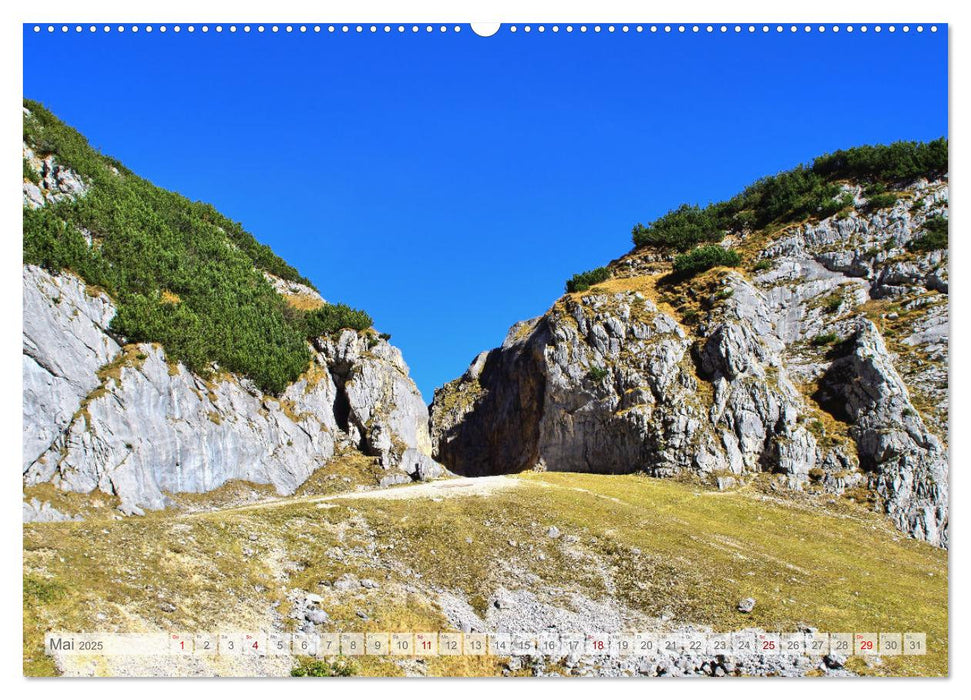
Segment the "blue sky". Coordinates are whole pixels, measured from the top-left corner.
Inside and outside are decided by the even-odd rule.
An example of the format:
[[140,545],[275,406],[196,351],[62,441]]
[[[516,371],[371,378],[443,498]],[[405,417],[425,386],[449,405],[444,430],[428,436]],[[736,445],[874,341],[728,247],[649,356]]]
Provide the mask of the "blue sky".
[[867,143],[931,139],[947,134],[947,32],[734,34],[508,33],[481,39],[466,27],[459,33],[216,34],[24,32],[24,95],[44,103],[101,149],[158,185],[214,204],[312,279],[327,299],[366,308],[402,351],[427,402],[434,388],[461,374],[477,352],[498,345],[513,322],[543,313],[560,294],[569,275],[600,265],[630,250],[630,229],[686,201],[700,203],[727,198],[755,179],[839,148]]

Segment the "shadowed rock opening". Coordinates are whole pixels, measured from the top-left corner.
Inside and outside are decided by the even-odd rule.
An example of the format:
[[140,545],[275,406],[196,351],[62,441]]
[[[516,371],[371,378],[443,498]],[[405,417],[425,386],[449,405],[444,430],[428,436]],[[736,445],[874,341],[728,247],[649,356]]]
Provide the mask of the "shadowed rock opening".
[[518,346],[514,352],[490,351],[474,375],[467,375],[468,382],[478,384],[478,397],[469,413],[458,423],[439,436],[437,459],[453,472],[465,476],[482,476],[520,472],[534,467],[537,463],[540,426],[545,404],[546,378],[543,352],[547,344],[548,332],[544,326],[533,332],[528,341]]
[[349,399],[343,385],[343,382],[335,382],[336,388],[335,396],[333,406],[333,412],[338,428],[344,432],[348,432],[350,413],[351,409]]

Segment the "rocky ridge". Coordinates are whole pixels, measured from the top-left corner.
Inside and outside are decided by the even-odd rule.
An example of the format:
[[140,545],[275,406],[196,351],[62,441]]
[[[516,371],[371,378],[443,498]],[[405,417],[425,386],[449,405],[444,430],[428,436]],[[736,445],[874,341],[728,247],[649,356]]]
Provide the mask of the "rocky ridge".
[[893,206],[871,210],[861,187],[845,184],[852,208],[825,219],[728,237],[723,244],[744,252],[748,269],[717,268],[686,282],[670,275],[670,257],[646,248],[611,263],[612,280],[563,297],[542,317],[514,325],[500,348],[478,355],[464,375],[437,391],[431,408],[434,455],[452,470],[465,475],[508,473],[531,469],[612,473],[643,471],[660,477],[689,472],[728,486],[760,473],[779,474],[789,488],[855,495],[862,489],[905,533],[947,547],[947,251],[914,252],[910,244],[920,236],[925,220],[947,213],[947,180],[917,180],[898,192]]
[[[52,272],[33,265],[23,265],[23,474],[25,487],[49,482],[66,491],[86,493],[96,490],[119,497],[121,512],[131,514],[166,507],[169,493],[210,491],[233,479],[273,485],[280,495],[291,493],[340,451],[353,448],[378,459],[386,473],[381,485],[441,476],[442,467],[432,459],[427,409],[399,351],[372,331],[347,331],[314,340],[310,368],[278,397],[262,393],[249,379],[217,370],[206,379],[169,359],[158,344],[129,344],[109,328],[117,309],[108,294],[68,271]],[[53,156],[39,158],[25,143],[24,156],[41,178],[40,183],[24,180],[24,206],[36,208],[86,195],[90,186]],[[313,288],[267,275],[277,292],[291,303],[296,299],[308,309],[325,304]],[[33,499],[24,504],[24,520],[63,519],[50,505]],[[88,246],[97,244],[87,235]]]
[[125,345],[107,328],[115,310],[108,296],[91,289],[70,273],[54,275],[34,266],[24,266],[24,479],[27,486],[48,482],[75,493],[97,490],[119,496],[126,514],[167,506],[166,493],[209,491],[233,479],[272,484],[281,495],[291,493],[340,449],[351,447],[378,458],[388,473],[385,484],[440,476],[443,470],[430,458],[427,411],[398,350],[374,335],[346,330],[337,339],[320,338],[311,368],[279,397],[265,395],[244,378],[224,373],[207,380],[168,360],[161,346],[150,344]]

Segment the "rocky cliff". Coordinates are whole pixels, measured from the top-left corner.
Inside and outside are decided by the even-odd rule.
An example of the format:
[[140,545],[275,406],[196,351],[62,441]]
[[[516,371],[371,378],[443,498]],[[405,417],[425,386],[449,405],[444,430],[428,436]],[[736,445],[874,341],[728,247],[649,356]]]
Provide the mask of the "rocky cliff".
[[897,188],[879,207],[870,205],[863,187],[847,181],[840,185],[845,207],[835,215],[790,224],[731,232],[720,245],[738,251],[744,264],[735,268],[716,267],[689,279],[672,273],[670,253],[645,246],[609,264],[610,279],[582,292],[564,295],[544,316],[513,326],[501,347],[479,355],[463,376],[436,391],[431,411],[434,455],[453,471],[471,476],[534,470],[615,473],[642,471],[659,477],[692,472],[726,487],[767,472],[790,488],[850,496],[874,502],[901,530],[940,546],[947,547],[947,250],[914,246],[932,220],[947,216],[947,179],[919,179]]
[[[427,409],[400,352],[372,329],[338,331],[309,339],[307,369],[280,393],[266,392],[245,375],[221,370],[216,362],[207,373],[193,372],[158,343],[131,341],[112,327],[119,306],[109,293],[76,273],[56,265],[23,264],[23,479],[26,487],[50,483],[65,491],[86,493],[96,491],[116,496],[124,513],[163,508],[170,502],[168,494],[210,491],[233,479],[273,485],[279,494],[290,494],[339,452],[353,448],[377,459],[386,472],[382,484],[441,476],[443,468],[432,459]],[[58,206],[70,206],[97,192],[97,185],[58,161],[57,154],[37,155],[32,144],[24,143],[24,212],[48,208],[65,236],[74,226]],[[259,271],[294,314],[323,306],[325,302],[311,286]],[[25,501],[24,518],[50,520],[61,517],[50,505],[32,498]],[[83,246],[98,255],[108,233],[93,234],[82,228]],[[180,301],[169,292],[159,303],[175,307]],[[108,177],[122,177],[113,166]]]

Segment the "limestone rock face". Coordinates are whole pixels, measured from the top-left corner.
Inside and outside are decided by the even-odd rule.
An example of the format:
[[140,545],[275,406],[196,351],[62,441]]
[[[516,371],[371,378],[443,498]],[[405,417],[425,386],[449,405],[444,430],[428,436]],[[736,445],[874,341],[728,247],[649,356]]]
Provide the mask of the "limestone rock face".
[[707,337],[699,349],[700,364],[703,374],[714,386],[714,399],[710,416],[716,426],[724,426],[719,432],[732,473],[747,471],[776,471],[804,478],[820,457],[815,440],[801,420],[807,413],[803,398],[790,381],[782,356],[785,346],[775,332],[775,324],[765,296],[738,274],[733,272],[723,278],[726,299],[715,324],[702,326],[701,333]]
[[23,522],[58,522],[74,520],[81,520],[82,518],[78,516],[72,517],[65,514],[52,507],[50,503],[42,502],[37,498],[33,498],[28,501],[23,501]]
[[[166,493],[209,491],[234,478],[273,485],[280,494],[289,494],[333,456],[337,447],[348,444],[380,459],[382,467],[406,480],[435,478],[444,472],[431,457],[427,410],[397,349],[372,334],[346,331],[335,341],[321,338],[311,368],[279,397],[264,395],[249,380],[223,373],[207,381],[168,359],[160,346],[148,344],[124,345],[107,330],[116,309],[107,295],[87,289],[82,281],[68,273],[54,275],[34,266],[24,266],[24,482],[28,485],[50,482],[67,491],[86,492],[97,490],[119,496],[123,512],[134,513],[166,506]],[[50,515],[34,507],[25,510],[32,518]]]
[[871,321],[859,320],[855,335],[845,343],[845,354],[832,363],[822,381],[823,400],[835,403],[837,410],[841,408],[852,425],[851,431],[856,439],[861,468],[868,474],[873,487],[885,503],[887,511],[899,528],[939,546],[948,546],[948,474],[947,455],[939,439],[929,431],[911,401],[908,390],[898,372],[879,332]]
[[[68,491],[89,492],[96,489],[122,497],[124,511],[163,508],[166,504],[165,492],[206,492],[234,478],[274,485],[279,493],[290,493],[334,453],[335,425],[327,407],[332,406],[336,390],[327,377],[312,386],[302,379],[277,401],[249,391],[232,379],[207,383],[180,366],[169,366],[161,348],[143,344],[127,348],[117,369],[83,403],[67,430],[55,439],[48,450],[27,472],[27,484],[51,481]],[[286,406],[290,391],[316,412],[298,413]]]
[[263,276],[274,288],[279,295],[298,304],[302,303],[308,307],[313,307],[322,305],[326,302],[323,298],[316,290],[309,286],[292,280],[286,280],[270,273],[263,271]]
[[817,460],[815,439],[798,422],[801,397],[781,372],[780,341],[760,334],[767,320],[764,300],[741,276],[731,276],[731,308],[693,358],[690,337],[679,322],[638,291],[609,294],[590,293],[578,299],[566,298],[546,316],[525,326],[514,327],[503,346],[478,359],[462,379],[437,391],[431,412],[439,458],[455,472],[478,475],[537,468],[559,471],[671,474],[686,468],[704,472],[768,470],[805,475]]
[[911,246],[932,216],[947,216],[947,181],[913,182],[892,207],[868,212],[860,186],[845,185],[859,207],[816,222],[794,224],[770,235],[755,231],[724,242],[749,248],[760,263],[748,269],[714,271],[683,285],[666,276],[671,266],[657,251],[637,251],[610,264],[614,280],[562,298],[544,316],[514,325],[500,348],[479,354],[463,376],[436,391],[431,410],[434,455],[450,469],[471,476],[536,469],[612,473],[642,471],[660,477],[686,471],[709,475],[721,486],[760,472],[776,473],[787,486],[839,494],[849,488],[868,487],[899,529],[934,544],[947,547],[947,251],[913,252]]
[[341,391],[341,398],[334,408],[337,423],[365,453],[380,458],[383,464],[396,466],[414,479],[436,478],[444,473],[442,467],[432,459],[428,420],[428,409],[410,375],[400,350],[383,339],[345,330],[336,338],[321,338],[316,341],[322,362],[327,365]]
[[53,276],[35,265],[23,266],[23,377],[24,389],[23,412],[23,465],[24,471],[47,450],[57,436],[66,428],[85,397],[99,385],[96,372],[120,351],[120,345],[108,332],[108,326],[115,312],[115,307],[106,295],[88,290],[83,281],[72,275]]

